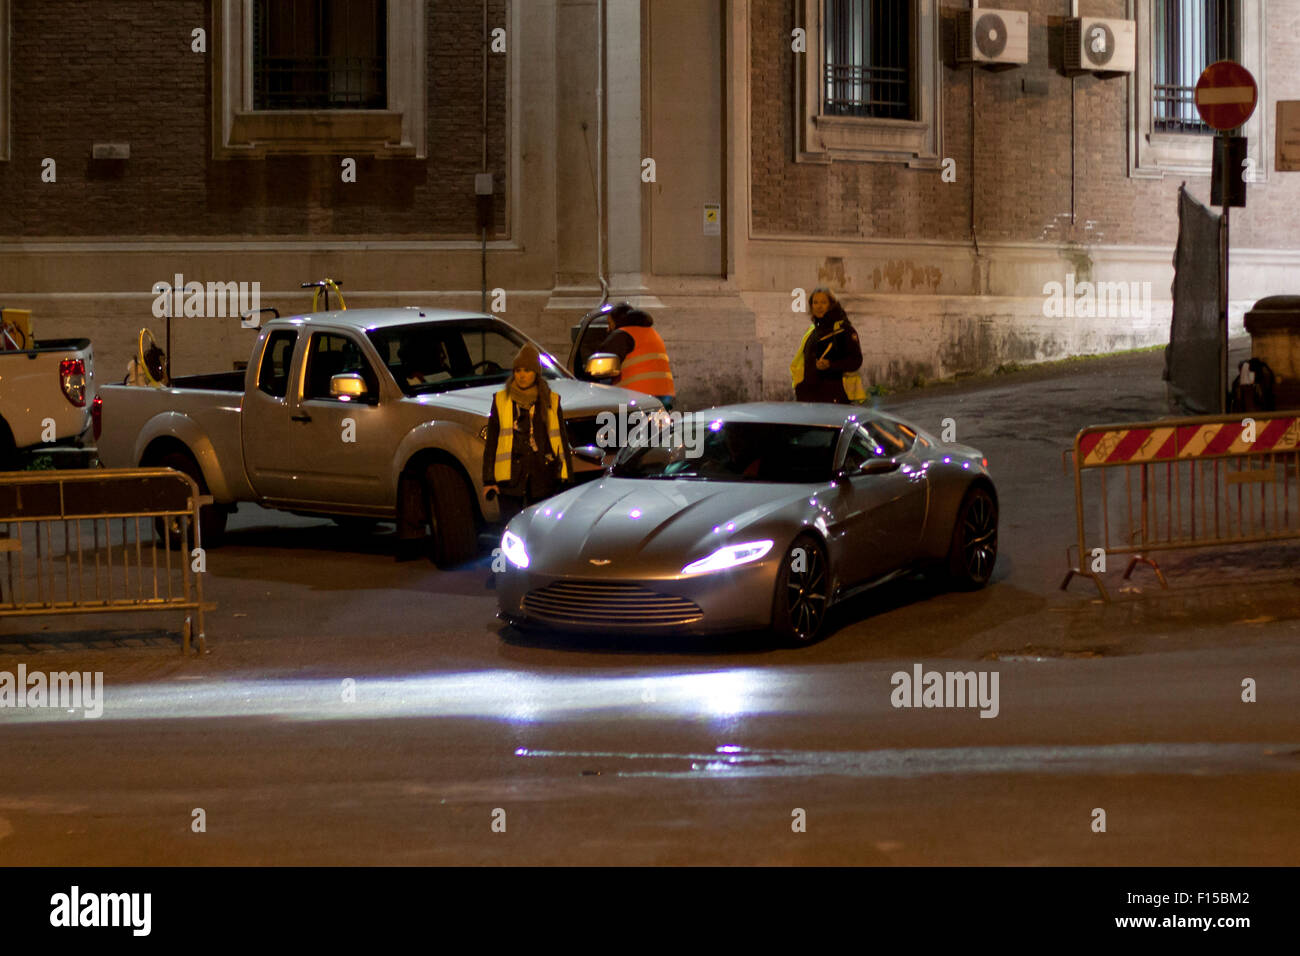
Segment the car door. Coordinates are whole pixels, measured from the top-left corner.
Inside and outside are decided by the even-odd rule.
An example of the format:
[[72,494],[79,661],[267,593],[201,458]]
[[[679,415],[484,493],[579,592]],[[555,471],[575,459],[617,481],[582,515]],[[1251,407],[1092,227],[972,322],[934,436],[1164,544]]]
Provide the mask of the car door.
[[913,446],[905,434],[870,422],[855,427],[849,441],[843,466],[848,478],[838,484],[830,499],[844,537],[840,579],[849,586],[867,581],[906,565],[918,556],[927,503],[928,479],[913,451]]
[[[296,500],[311,505],[377,508],[394,505],[384,477],[393,449],[386,446],[387,435],[382,425],[383,409],[380,399],[380,378],[360,341],[345,330],[312,330],[307,341],[300,387],[301,398],[291,419],[297,427],[294,437],[296,465]],[[359,373],[366,383],[366,395],[357,400],[331,395],[330,382],[336,374]]]
[[276,330],[267,333],[252,388],[246,388],[240,419],[244,466],[251,485],[259,498],[291,500],[296,496],[296,423],[290,419],[295,413],[296,395],[290,396],[299,332],[297,328]]

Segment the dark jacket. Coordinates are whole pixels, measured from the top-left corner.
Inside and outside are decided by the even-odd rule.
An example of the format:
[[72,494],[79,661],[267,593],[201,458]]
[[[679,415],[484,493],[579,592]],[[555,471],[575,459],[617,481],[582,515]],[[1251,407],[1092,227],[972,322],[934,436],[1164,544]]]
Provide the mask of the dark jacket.
[[642,326],[649,327],[653,326],[653,319],[647,314],[638,310],[634,310],[622,318],[619,328],[612,330],[595,350],[595,352],[610,353],[616,354],[623,361],[633,350],[635,343],[631,335],[622,329],[627,326]]
[[[803,380],[795,387],[796,400],[809,402],[850,403],[842,383],[845,372],[855,372],[861,367],[863,360],[859,339],[841,306],[837,302],[821,319],[805,344]],[[817,368],[816,361],[824,355],[830,366],[823,370]],[[836,322],[841,322],[840,331],[835,331]]]
[[[495,399],[490,407],[482,475],[484,485],[498,484],[501,494],[525,498],[531,503],[552,496],[561,489],[560,460],[554,457],[549,441],[547,420],[549,398],[544,393],[534,404],[530,414],[520,414],[521,408],[515,406],[512,446],[511,477],[509,481],[498,481],[495,477],[495,462],[500,432],[500,424]],[[568,475],[574,475],[562,405],[558,410],[564,460]],[[531,448],[530,434],[538,435],[536,452]]]

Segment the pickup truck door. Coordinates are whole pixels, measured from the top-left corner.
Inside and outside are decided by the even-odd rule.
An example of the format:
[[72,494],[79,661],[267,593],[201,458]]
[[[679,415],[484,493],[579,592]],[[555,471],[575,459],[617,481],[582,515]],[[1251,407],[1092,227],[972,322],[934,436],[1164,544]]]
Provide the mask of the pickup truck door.
[[[351,333],[341,330],[312,330],[306,344],[303,372],[299,378],[301,397],[292,415],[296,464],[296,499],[301,502],[339,507],[394,507],[394,492],[387,487],[385,476],[395,445],[385,444],[390,437],[382,423],[386,411],[380,405],[380,379],[362,344]],[[330,382],[334,374],[359,373],[366,382],[366,394],[361,400],[347,400],[330,395]]]
[[290,419],[292,412],[290,395],[296,348],[300,333],[296,328],[270,332],[259,357],[255,376],[250,373],[241,413],[241,437],[245,470],[252,488],[259,497],[278,500],[293,500],[296,496],[295,446],[296,426]]

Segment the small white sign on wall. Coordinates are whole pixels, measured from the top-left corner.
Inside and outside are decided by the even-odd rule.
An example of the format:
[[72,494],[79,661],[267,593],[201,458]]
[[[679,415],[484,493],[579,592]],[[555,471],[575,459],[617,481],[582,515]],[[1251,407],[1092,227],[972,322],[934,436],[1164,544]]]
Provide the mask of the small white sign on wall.
[[703,234],[706,236],[721,236],[721,227],[720,204],[714,203],[705,203],[703,209],[704,214],[703,221]]

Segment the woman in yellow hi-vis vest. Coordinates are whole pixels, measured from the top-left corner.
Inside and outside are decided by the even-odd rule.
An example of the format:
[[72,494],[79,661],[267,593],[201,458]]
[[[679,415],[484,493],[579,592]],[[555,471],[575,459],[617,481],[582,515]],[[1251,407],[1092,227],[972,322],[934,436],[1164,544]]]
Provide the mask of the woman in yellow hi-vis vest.
[[863,361],[858,335],[850,323],[844,310],[827,287],[819,287],[813,291],[809,301],[813,322],[804,335],[791,366],[792,383],[797,401],[847,404],[867,400],[867,395],[858,372]]
[[498,494],[502,522],[507,521],[529,505],[556,494],[572,473],[569,442],[558,395],[552,392],[541,374],[539,352],[531,345],[524,345],[514,362],[512,377],[495,397],[490,410],[483,464],[483,482],[486,492]]

